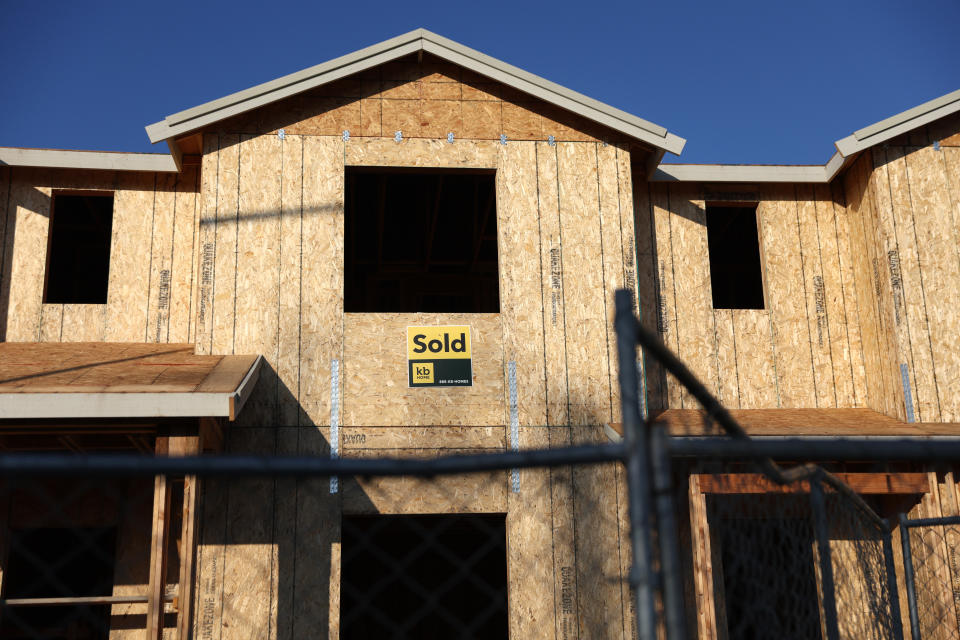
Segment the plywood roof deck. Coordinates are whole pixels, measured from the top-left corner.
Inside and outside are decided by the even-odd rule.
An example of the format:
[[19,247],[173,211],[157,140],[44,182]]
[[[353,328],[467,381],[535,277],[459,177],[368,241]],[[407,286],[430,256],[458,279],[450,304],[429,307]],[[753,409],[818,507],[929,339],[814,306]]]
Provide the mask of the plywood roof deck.
[[[730,410],[730,414],[745,430],[751,437],[843,437],[847,438],[878,437],[960,437],[960,423],[907,423],[866,408],[800,409],[781,409]],[[706,413],[700,410],[665,410],[654,418],[657,422],[666,424],[669,434],[675,437],[691,437],[724,436],[722,429],[712,421],[706,420]],[[608,425],[618,434],[622,434],[622,424],[617,423]]]
[[255,383],[260,358],[255,355],[195,355],[193,345],[184,344],[95,343],[0,343],[0,418],[221,416],[234,418]]

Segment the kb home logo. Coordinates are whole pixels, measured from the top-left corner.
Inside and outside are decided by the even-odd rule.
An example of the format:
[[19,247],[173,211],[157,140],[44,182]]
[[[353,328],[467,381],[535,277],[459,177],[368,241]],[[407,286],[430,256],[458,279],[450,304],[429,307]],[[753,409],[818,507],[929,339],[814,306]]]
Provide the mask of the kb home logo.
[[432,326],[430,327],[407,327],[407,346],[409,386],[413,387],[430,386],[472,386],[472,368],[470,326]]

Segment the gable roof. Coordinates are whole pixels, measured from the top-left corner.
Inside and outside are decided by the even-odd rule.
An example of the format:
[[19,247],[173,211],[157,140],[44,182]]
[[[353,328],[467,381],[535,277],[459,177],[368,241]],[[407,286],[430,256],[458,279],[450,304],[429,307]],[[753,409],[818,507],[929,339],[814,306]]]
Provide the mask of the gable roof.
[[147,126],[146,130],[152,143],[174,138],[233,116],[252,110],[416,52],[424,51],[576,114],[661,150],[677,154],[681,153],[685,140],[652,123],[423,29],[418,29],[355,52],[168,116],[163,120]]

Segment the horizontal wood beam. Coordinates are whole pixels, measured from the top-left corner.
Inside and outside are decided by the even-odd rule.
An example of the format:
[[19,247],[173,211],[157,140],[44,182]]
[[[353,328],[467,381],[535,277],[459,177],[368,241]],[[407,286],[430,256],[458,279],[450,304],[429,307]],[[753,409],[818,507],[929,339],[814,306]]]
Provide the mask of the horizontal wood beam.
[[[70,597],[28,598],[19,598],[7,599],[0,601],[0,605],[7,607],[28,607],[55,606],[104,605],[138,603],[147,603],[150,598],[146,595],[128,595],[124,596],[92,596]],[[173,596],[165,596],[165,602],[173,602]]]
[[[738,494],[809,493],[809,484],[806,480],[788,485],[780,485],[760,474],[697,474],[701,493],[722,494]],[[860,494],[921,494],[929,491],[929,482],[926,473],[836,473],[836,477]]]

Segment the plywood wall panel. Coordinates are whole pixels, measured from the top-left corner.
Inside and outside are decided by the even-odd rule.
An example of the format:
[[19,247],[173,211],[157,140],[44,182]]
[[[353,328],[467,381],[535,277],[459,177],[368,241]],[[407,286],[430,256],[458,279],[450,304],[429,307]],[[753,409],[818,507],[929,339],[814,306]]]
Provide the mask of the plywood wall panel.
[[193,309],[195,277],[195,258],[197,254],[198,174],[197,167],[187,166],[178,177],[176,188],[175,213],[173,223],[173,234],[172,269],[169,297],[169,326],[166,341],[173,343],[183,343],[192,341],[193,325]]
[[603,290],[605,302],[603,321],[605,327],[609,385],[610,390],[611,420],[615,422],[621,422],[621,407],[618,380],[618,361],[616,339],[614,324],[615,310],[615,291],[625,285],[625,278],[622,229],[619,196],[619,168],[617,158],[617,149],[614,145],[596,145],[599,196],[598,205],[600,219]]
[[738,376],[736,334],[734,324],[734,310],[726,309],[717,309],[713,311],[719,375],[719,386],[717,396],[726,407],[731,409],[740,408],[740,394]]
[[237,228],[237,254],[234,352],[244,354],[260,354],[270,366],[262,368],[256,388],[241,416],[242,423],[255,425],[270,424],[276,419],[277,387],[278,324],[281,228],[281,139],[270,134],[241,139],[240,154],[239,210]]
[[107,309],[105,305],[97,304],[64,304],[62,308],[62,324],[60,340],[64,342],[100,342],[104,340]]
[[[944,146],[941,150],[941,158],[944,166],[945,180],[949,195],[949,203],[950,213],[949,217],[945,217],[954,233],[960,235],[960,148]],[[952,420],[960,419],[960,398],[955,394],[949,391],[943,394],[941,400],[945,411],[953,414]],[[949,324],[956,326],[956,319],[952,319]],[[958,134],[958,144],[960,144],[960,134]]]
[[10,270],[9,261],[11,257],[7,252],[7,236],[8,230],[13,230],[14,217],[11,213],[10,202],[12,168],[4,165],[0,170],[0,340],[6,340],[7,316],[9,299],[7,294],[9,281],[6,274]]
[[[503,351],[501,321],[497,314],[443,314],[351,313],[344,316],[344,341],[345,383],[343,395],[343,426],[415,426],[448,425],[476,426],[504,424],[507,415],[505,383],[506,364]],[[466,325],[471,327],[473,379],[473,387],[409,388],[406,346],[406,327],[423,325]],[[525,383],[518,377],[518,394]]]
[[282,142],[282,170],[279,249],[280,255],[279,274],[278,351],[276,369],[278,380],[278,425],[297,425],[299,420],[300,350],[301,276],[301,259],[303,248],[301,236],[302,219],[303,167],[303,137],[287,135]]
[[798,231],[800,243],[798,248],[801,260],[805,309],[813,363],[813,370],[817,407],[836,407],[837,402],[834,377],[829,317],[826,299],[826,287],[821,256],[814,189],[811,185],[796,185]]
[[[623,635],[621,578],[619,528],[616,494],[616,477],[614,465],[577,466],[573,469],[576,559],[577,563],[577,587],[580,595],[578,616],[580,625],[580,638],[617,638]],[[605,436],[598,427],[573,427],[573,444],[586,445],[600,443]]]
[[172,283],[173,235],[176,198],[176,183],[179,175],[170,173],[157,175],[154,194],[153,231],[149,242],[145,247],[149,247],[149,253],[146,257],[150,267],[148,281],[148,310],[146,326],[142,342],[167,342],[169,333],[170,296]]
[[[550,468],[553,541],[552,551],[554,572],[553,577],[555,610],[556,636],[559,639],[579,638],[578,612],[579,608],[579,592],[576,567],[577,563],[574,524],[574,501],[572,467],[568,465]],[[550,446],[554,448],[572,445],[571,427],[552,427],[548,430]]]
[[50,172],[42,170],[16,171],[10,189],[8,218],[13,229],[7,229],[5,251],[10,269],[4,274],[5,281],[0,289],[6,293],[8,300],[6,340],[14,342],[27,342],[39,340],[40,322],[51,199]]
[[571,424],[601,424],[609,421],[611,415],[608,359],[605,341],[605,301],[602,265],[600,221],[596,212],[598,198],[596,146],[557,142],[561,233],[564,239],[564,289],[566,316],[566,343]]
[[216,238],[212,313],[213,317],[211,354],[234,354],[235,330],[237,261],[237,240],[240,162],[240,136],[227,134],[220,137],[216,198]]
[[[739,393],[739,407],[745,409],[776,408],[780,406],[779,387],[771,328],[771,312],[762,310],[733,310],[733,328],[736,351],[736,374]],[[721,376],[730,374],[729,370],[721,369]]]
[[149,299],[147,286],[150,276],[150,260],[145,258],[144,251],[150,246],[153,230],[156,178],[155,174],[125,173],[119,177],[119,189],[115,195],[113,231],[107,305],[106,340],[120,342],[139,342],[144,340],[146,329]]
[[64,307],[64,304],[44,304],[41,310],[39,342],[59,342],[62,338],[62,334]]
[[200,209],[198,227],[198,242],[196,258],[196,302],[195,339],[197,354],[208,354],[212,352],[215,271],[216,259],[217,206],[219,165],[219,137],[206,133],[203,137],[203,153],[200,180]]
[[344,451],[358,450],[403,449],[461,449],[503,451],[506,446],[506,426],[488,426],[476,427],[448,426],[442,429],[430,427],[378,427],[345,427],[341,429],[341,446]]
[[[702,198],[702,190],[699,185],[677,184],[670,186],[670,203],[673,214],[670,223],[671,244],[677,266],[684,265],[675,272],[676,314],[679,355],[702,383],[715,395],[718,390],[718,380],[716,336],[713,324],[712,302],[705,208]],[[683,389],[681,402],[685,408],[696,408],[698,403]]]
[[566,319],[563,286],[563,251],[559,212],[556,147],[542,142],[536,144],[538,191],[539,230],[541,250],[541,296],[543,307],[543,328],[546,387],[546,425],[564,425],[568,423],[568,402],[566,366]]
[[[510,637],[552,639],[556,637],[554,625],[548,623],[555,615],[553,557],[545,550],[552,549],[553,538],[551,504],[550,469],[525,469],[519,471],[520,492],[507,491],[507,547],[509,627]],[[525,449],[542,449],[549,447],[549,433],[546,428],[522,427],[520,433],[520,448]]]
[[879,182],[876,191],[883,202],[883,179],[885,174],[890,197],[892,222],[885,216],[881,218],[881,227],[885,230],[891,229],[895,235],[895,254],[889,253],[894,249],[888,249],[887,262],[888,274],[895,299],[902,298],[905,312],[898,324],[897,336],[903,351],[909,353],[912,370],[912,390],[916,395],[915,411],[917,420],[939,421],[940,417],[939,400],[936,387],[933,355],[929,339],[923,339],[930,331],[925,285],[920,258],[906,164],[902,148],[891,147],[885,150],[885,163],[875,168],[874,175]]
[[780,402],[782,407],[817,407],[817,401],[813,371],[810,332],[806,314],[802,263],[798,249],[800,242],[795,195],[792,186],[772,185],[761,190],[761,201],[757,210],[758,222],[765,261],[768,304],[772,312],[771,316]]
[[441,140],[407,139],[397,142],[390,138],[351,139],[344,146],[344,163],[348,166],[391,166],[414,167],[469,168],[496,168],[500,144],[490,141],[457,140],[453,143]]
[[830,338],[831,359],[833,366],[833,378],[835,389],[837,406],[844,407],[857,406],[857,396],[854,384],[854,356],[850,342],[850,329],[848,325],[847,298],[844,284],[851,276],[842,269],[839,232],[832,194],[829,185],[817,185],[814,189],[820,257],[823,276],[825,302]]
[[931,350],[934,380],[939,412],[933,415],[944,421],[956,420],[956,398],[960,397],[960,351],[957,347],[957,320],[960,307],[960,256],[957,251],[960,240],[953,224],[950,197],[942,154],[930,146],[910,151],[904,158],[923,280],[929,331],[928,339]]
[[[271,589],[274,501],[274,480],[266,478],[242,478],[231,481],[227,501],[226,546],[223,558],[222,627],[220,636],[223,640],[270,637],[271,619],[269,613],[273,596]],[[230,431],[228,450],[232,453],[272,454],[275,449],[275,432],[268,428],[237,428]]]
[[497,200],[497,226],[500,287],[500,316],[502,327],[503,359],[517,363],[517,384],[519,419],[522,425],[546,425],[546,388],[544,365],[543,301],[541,294],[541,242],[537,196],[538,182],[536,144],[531,142],[515,142],[501,147],[496,178]]
[[[635,227],[637,278],[636,283],[638,313],[641,323],[646,329],[665,340],[667,338],[659,330],[659,314],[660,306],[657,246],[658,242],[655,230],[655,222],[652,210],[650,192],[651,186],[642,175],[630,178],[633,185],[633,211]],[[663,368],[652,358],[643,356],[644,367],[643,380],[648,413],[666,408]]]
[[[667,183],[649,183],[653,220],[653,230],[655,242],[657,306],[656,310],[657,326],[661,339],[676,355],[680,351],[677,323],[677,308],[671,228],[672,221],[670,192]],[[667,375],[664,380],[667,388],[662,391],[665,403],[664,408],[682,408],[682,398],[681,387],[671,375]]]
[[303,142],[303,159],[302,244],[305,248],[301,265],[300,405],[304,413],[300,419],[314,425],[330,424],[330,373],[332,360],[343,358],[343,272],[344,142],[338,138],[304,137]]

